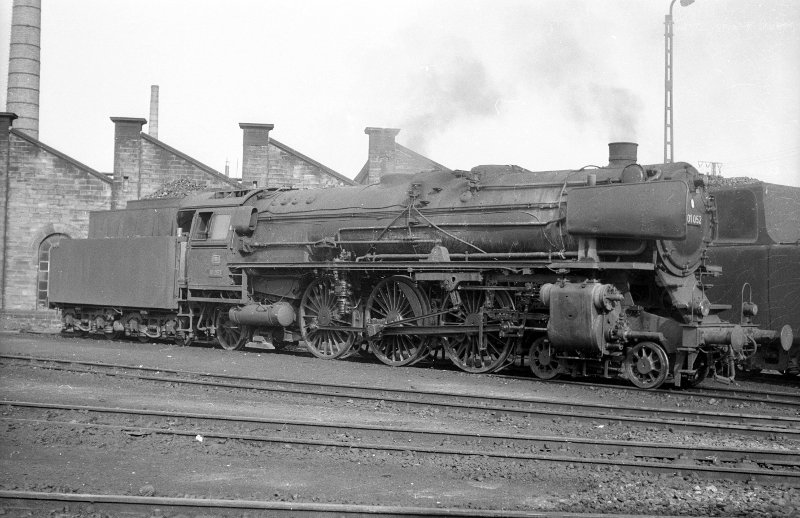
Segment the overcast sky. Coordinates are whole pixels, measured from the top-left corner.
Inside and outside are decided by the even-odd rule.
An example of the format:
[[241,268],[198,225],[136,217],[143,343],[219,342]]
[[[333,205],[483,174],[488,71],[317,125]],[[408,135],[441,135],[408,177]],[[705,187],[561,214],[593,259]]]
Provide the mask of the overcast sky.
[[[349,177],[354,177],[367,159],[367,126],[401,128],[397,141],[449,167],[464,169],[487,163],[516,164],[535,171],[607,164],[608,141],[638,141],[640,163],[663,162],[664,86],[664,20],[669,0],[401,0],[389,1],[351,0],[169,1],[43,0],[40,140],[100,171],[113,169],[113,116],[149,117],[150,84],[160,85],[159,139],[222,172],[228,159],[233,176],[240,175],[242,134],[238,122],[274,123],[273,137]],[[675,160],[721,162],[724,176],[752,176],[769,182],[800,185],[800,0],[698,0],[690,6],[674,5],[674,106]],[[0,0],[0,82],[0,99],[5,107],[11,0]]]

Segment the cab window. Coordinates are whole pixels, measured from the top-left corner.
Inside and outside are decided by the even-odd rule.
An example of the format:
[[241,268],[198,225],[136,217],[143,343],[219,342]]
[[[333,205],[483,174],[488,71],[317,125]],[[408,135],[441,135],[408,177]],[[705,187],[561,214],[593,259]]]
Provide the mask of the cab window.
[[215,214],[211,212],[200,212],[198,216],[194,232],[192,238],[195,240],[226,240],[230,224],[230,214]]
[[718,212],[718,241],[751,242],[756,240],[758,233],[757,203],[753,192],[746,190],[717,191],[714,195],[716,199]]
[[193,211],[179,211],[177,218],[177,235],[181,236],[185,235],[188,236],[190,231],[194,213]]

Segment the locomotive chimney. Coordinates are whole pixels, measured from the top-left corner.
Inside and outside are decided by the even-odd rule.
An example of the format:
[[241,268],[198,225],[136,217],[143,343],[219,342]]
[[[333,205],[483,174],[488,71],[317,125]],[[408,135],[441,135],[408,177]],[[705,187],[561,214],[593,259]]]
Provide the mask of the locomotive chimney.
[[39,129],[40,48],[41,18],[41,0],[14,0],[12,15],[6,107],[6,111],[16,113],[19,117],[14,126],[33,138],[38,139]]
[[609,167],[623,167],[637,162],[637,152],[638,144],[630,142],[614,142],[608,144],[609,148]]
[[151,85],[150,113],[148,129],[148,133],[152,138],[158,139],[158,119],[159,97],[159,85]]

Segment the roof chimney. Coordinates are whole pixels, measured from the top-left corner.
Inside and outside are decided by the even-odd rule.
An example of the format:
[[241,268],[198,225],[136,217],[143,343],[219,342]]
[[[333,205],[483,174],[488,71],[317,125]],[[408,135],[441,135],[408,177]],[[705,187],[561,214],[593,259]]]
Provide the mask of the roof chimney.
[[274,124],[246,123],[239,123],[240,127],[243,131],[243,144],[242,183],[249,188],[270,187],[278,186],[270,177],[270,159],[269,155],[270,139],[270,131],[274,128]]
[[38,140],[39,126],[40,47],[41,25],[41,0],[14,0],[13,5],[10,44],[6,111],[15,113],[20,117],[13,126]]
[[401,129],[389,128],[366,127],[364,132],[369,135],[368,162],[368,175],[367,184],[373,184],[380,183],[381,178],[386,175],[395,173],[396,167],[396,147],[395,138]]
[[158,139],[158,123],[159,85],[151,85],[150,112],[148,129],[148,133],[152,138]]
[[623,167],[637,162],[637,152],[638,144],[629,142],[616,142],[608,144],[609,148],[609,167]]

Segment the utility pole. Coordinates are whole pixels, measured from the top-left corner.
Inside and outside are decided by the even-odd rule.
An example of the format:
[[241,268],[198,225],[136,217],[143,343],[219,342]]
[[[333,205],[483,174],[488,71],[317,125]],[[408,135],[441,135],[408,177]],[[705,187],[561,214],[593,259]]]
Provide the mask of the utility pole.
[[[669,11],[665,18],[665,108],[664,117],[664,163],[672,163],[674,159],[673,120],[673,20],[672,10],[674,5],[677,0],[671,0]],[[681,6],[687,6],[694,2],[694,0],[680,0]]]

